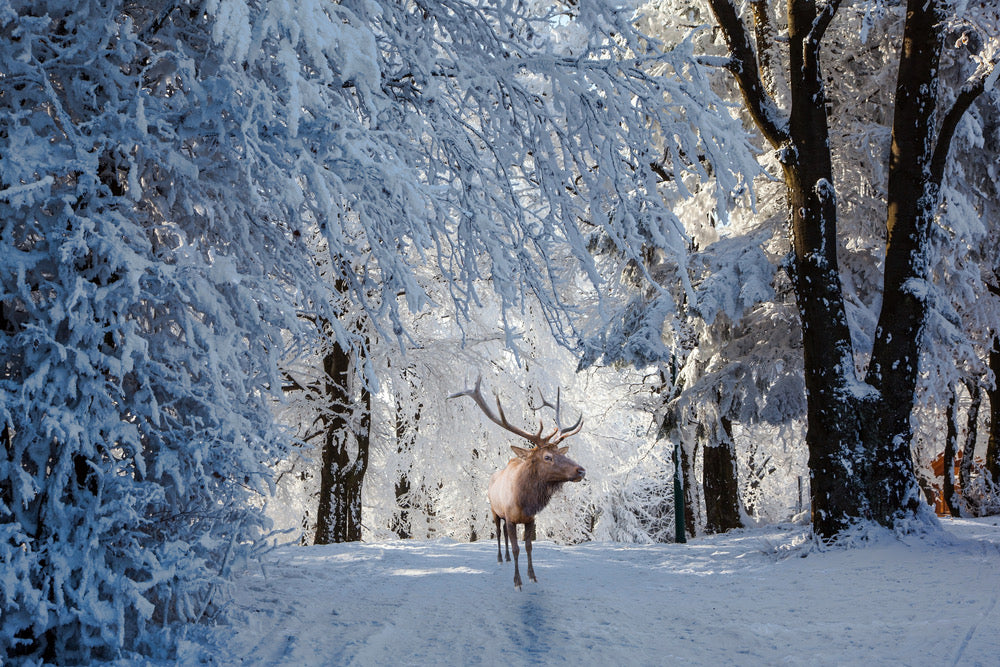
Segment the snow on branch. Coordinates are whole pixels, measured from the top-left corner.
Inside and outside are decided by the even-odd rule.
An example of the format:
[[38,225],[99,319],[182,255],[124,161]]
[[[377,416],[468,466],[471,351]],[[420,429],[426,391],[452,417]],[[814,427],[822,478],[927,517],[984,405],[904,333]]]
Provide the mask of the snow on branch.
[[787,120],[782,117],[774,101],[767,92],[760,77],[757,57],[749,38],[749,33],[732,0],[709,0],[709,4],[722,30],[726,42],[736,66],[731,68],[737,80],[748,110],[759,128],[771,145],[777,148],[788,142]]
[[807,36],[806,41],[812,51],[817,55],[820,44],[825,34],[841,3],[841,0],[828,0],[815,18]]
[[932,182],[938,185],[942,182],[945,167],[953,136],[960,121],[966,112],[981,95],[995,86],[1000,72],[999,62],[995,60],[991,63],[979,66],[976,73],[963,85],[955,101],[945,114],[941,126],[930,165]]

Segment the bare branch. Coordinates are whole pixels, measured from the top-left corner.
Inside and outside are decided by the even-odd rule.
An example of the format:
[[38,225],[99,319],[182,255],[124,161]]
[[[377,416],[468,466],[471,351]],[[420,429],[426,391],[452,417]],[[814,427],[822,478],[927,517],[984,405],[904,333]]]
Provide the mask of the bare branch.
[[725,69],[735,72],[738,68],[738,63],[734,58],[730,57],[718,56],[700,55],[695,58],[697,63],[703,66]]
[[767,92],[772,98],[776,98],[777,92],[775,84],[776,79],[774,65],[772,58],[775,39],[774,28],[768,12],[766,0],[751,0],[750,5],[754,23],[754,29],[760,73]]
[[650,169],[659,177],[661,182],[668,182],[672,181],[674,177],[664,169],[663,165],[657,162],[650,162],[649,165]]

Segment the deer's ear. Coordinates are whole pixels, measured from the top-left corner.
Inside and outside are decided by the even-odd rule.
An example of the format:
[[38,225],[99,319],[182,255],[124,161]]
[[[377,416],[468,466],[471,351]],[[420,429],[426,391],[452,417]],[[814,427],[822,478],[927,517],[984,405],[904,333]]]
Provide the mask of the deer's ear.
[[569,448],[569,446],[565,446],[557,449],[557,454],[561,455],[565,455]]
[[516,454],[518,458],[525,459],[529,457],[532,451],[521,447],[511,446],[511,450]]

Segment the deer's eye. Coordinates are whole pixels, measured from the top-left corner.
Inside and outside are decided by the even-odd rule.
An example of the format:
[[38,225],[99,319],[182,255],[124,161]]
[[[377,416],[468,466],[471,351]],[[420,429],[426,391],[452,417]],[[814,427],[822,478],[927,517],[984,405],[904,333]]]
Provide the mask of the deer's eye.
[[550,455],[545,455],[544,458],[545,461],[550,462],[552,461],[552,456]]

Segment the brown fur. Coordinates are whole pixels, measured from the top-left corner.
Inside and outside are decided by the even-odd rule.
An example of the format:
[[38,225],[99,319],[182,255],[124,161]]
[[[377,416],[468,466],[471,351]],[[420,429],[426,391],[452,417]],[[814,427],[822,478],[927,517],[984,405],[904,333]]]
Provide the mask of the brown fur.
[[507,561],[511,560],[509,551],[513,550],[515,567],[514,579],[515,587],[520,589],[522,584],[518,566],[519,547],[517,540],[517,524],[525,525],[524,541],[528,564],[528,578],[537,582],[532,563],[532,541],[535,536],[534,518],[548,503],[555,492],[566,482],[579,482],[586,474],[584,469],[565,455],[568,447],[557,447],[554,443],[530,449],[511,447],[518,458],[511,459],[506,468],[493,474],[490,481],[488,495],[498,538],[498,562],[502,562],[500,542],[501,520],[503,520],[503,532],[507,548]]

